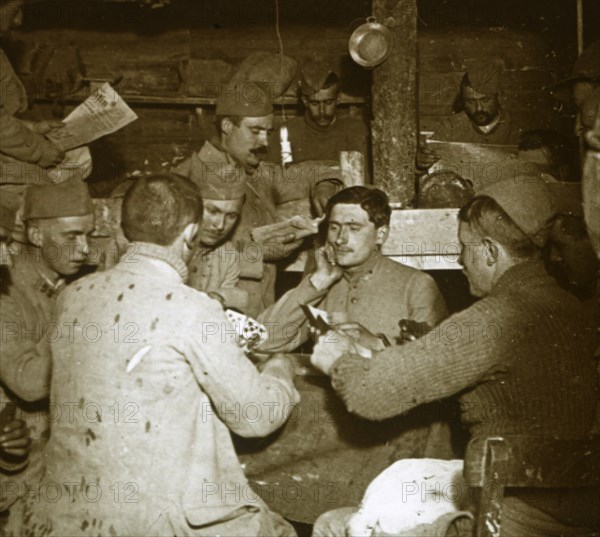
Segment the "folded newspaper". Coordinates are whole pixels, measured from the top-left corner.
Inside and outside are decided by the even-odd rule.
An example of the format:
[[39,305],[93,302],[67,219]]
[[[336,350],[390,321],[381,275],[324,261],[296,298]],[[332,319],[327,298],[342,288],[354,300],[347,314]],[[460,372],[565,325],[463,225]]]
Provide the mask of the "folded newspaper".
[[318,218],[312,219],[308,217],[300,215],[296,215],[279,222],[255,228],[251,232],[252,240],[259,242],[266,242],[274,235],[294,234],[296,239],[300,239],[318,233],[318,227],[323,218]]
[[114,89],[107,83],[103,83],[82,103],[73,110],[63,121],[66,127],[53,130],[45,136],[65,151],[85,145],[101,137],[119,130],[137,119],[137,116]]

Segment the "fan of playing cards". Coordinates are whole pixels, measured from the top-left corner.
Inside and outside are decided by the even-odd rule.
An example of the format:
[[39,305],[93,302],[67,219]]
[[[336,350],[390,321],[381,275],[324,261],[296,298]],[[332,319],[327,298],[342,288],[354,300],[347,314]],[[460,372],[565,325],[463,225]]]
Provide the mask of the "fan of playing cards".
[[252,350],[262,343],[267,340],[268,334],[266,328],[255,320],[247,316],[233,310],[227,309],[225,312],[228,318],[233,325],[237,335],[237,341],[239,345],[247,350]]

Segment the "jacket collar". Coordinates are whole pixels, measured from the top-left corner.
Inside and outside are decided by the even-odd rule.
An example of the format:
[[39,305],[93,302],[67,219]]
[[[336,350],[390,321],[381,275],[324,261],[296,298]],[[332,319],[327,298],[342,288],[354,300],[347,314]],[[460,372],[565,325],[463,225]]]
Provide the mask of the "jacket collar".
[[374,253],[374,255],[361,266],[351,271],[344,270],[343,276],[348,282],[367,281],[376,270],[380,264],[382,259],[382,255],[379,251]]
[[166,265],[177,274],[182,281],[187,281],[188,270],[186,265],[181,258],[175,255],[169,248],[155,244],[143,242],[135,242],[129,244],[128,251],[121,259],[121,263],[132,262],[137,255],[147,259],[151,262],[160,262],[160,264]]

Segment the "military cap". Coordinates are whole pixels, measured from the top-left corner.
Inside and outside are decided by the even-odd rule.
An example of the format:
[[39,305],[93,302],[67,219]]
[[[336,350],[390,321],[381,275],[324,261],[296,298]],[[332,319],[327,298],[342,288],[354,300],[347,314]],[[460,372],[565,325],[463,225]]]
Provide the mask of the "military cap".
[[23,220],[83,216],[94,213],[94,207],[86,183],[79,181],[67,181],[59,184],[34,185],[28,188],[25,194],[23,214]]
[[237,82],[223,86],[217,101],[216,111],[216,115],[223,116],[262,117],[273,113],[273,107],[271,98],[267,85],[257,82],[247,81],[245,82]]
[[339,84],[339,77],[331,68],[324,63],[316,61],[305,64],[301,73],[301,90],[303,95],[307,96],[318,92],[328,85],[333,84]]
[[575,63],[572,71],[569,77],[558,82],[554,85],[553,94],[561,100],[565,101],[570,98],[569,90],[572,83],[580,81],[600,82],[600,41],[596,41],[584,50],[579,56]]
[[246,185],[245,170],[240,165],[217,162],[213,163],[200,162],[192,167],[192,173],[190,179],[198,185],[203,199],[212,200],[229,200],[240,199],[245,195],[246,189]]
[[465,77],[465,83],[478,93],[485,94],[495,94],[499,92],[501,85],[501,76],[503,69],[502,62],[498,59],[489,59],[480,60],[469,69]]
[[525,176],[518,176],[513,179],[502,180],[487,186],[476,194],[491,197],[506,212],[511,219],[538,247],[542,247],[548,239],[550,230],[549,223],[556,215],[556,210],[550,190],[544,181],[538,176]]

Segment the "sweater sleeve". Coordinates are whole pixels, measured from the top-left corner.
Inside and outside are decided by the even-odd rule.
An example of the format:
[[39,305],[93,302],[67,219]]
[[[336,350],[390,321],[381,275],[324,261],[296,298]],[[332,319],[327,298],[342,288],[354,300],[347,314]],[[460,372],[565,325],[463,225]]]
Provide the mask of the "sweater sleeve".
[[497,366],[499,352],[490,352],[491,341],[487,329],[494,321],[494,307],[484,300],[466,310],[451,316],[422,338],[416,341],[399,346],[387,348],[369,361],[355,356],[343,356],[332,367],[332,385],[350,411],[368,419],[381,420],[405,413],[415,406],[453,395],[465,388],[473,385]]
[[408,304],[410,313],[410,318],[418,322],[425,322],[431,327],[435,327],[444,319],[448,316],[448,313],[445,301],[436,283],[431,276],[422,272],[417,272],[413,277],[410,283],[409,288]]
[[[232,335],[234,331],[217,301],[208,301],[202,317],[214,319],[213,325],[219,328],[216,333],[198,335],[195,330],[192,337],[186,338],[185,354],[199,383],[212,401],[215,411],[230,430],[244,437],[259,437],[268,435],[282,425],[289,415],[290,406],[298,402],[300,398],[292,379],[279,369],[267,367],[260,373],[237,345]],[[239,413],[231,409],[246,408],[251,406],[257,410],[252,413],[252,419],[239,419]],[[201,325],[201,320],[195,325]]]
[[49,392],[51,361],[51,352],[47,341],[44,337],[37,343],[30,338],[28,332],[35,332],[44,328],[39,326],[26,327],[21,310],[16,302],[11,297],[1,297],[0,302],[0,324],[2,335],[2,346],[0,374],[0,381],[17,396],[25,401],[31,402],[36,401],[48,396]]

